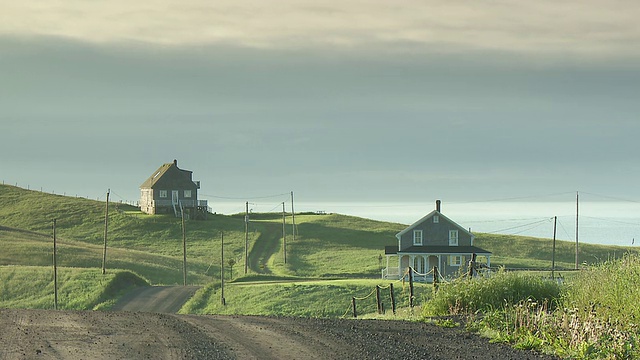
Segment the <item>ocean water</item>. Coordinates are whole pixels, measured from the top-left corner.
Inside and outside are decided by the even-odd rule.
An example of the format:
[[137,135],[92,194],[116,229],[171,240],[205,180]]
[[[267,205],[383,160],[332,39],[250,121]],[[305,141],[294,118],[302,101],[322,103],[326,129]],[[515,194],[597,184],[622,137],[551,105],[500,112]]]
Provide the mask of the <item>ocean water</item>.
[[[442,203],[441,210],[442,214],[473,232],[522,235],[553,239],[554,217],[557,217],[556,238],[560,240],[576,241],[576,204],[575,200],[559,202],[463,202]],[[640,246],[640,203],[629,201],[581,201],[578,205],[578,242],[598,244],[629,246]],[[294,202],[295,212],[311,212],[337,213],[409,225],[417,221],[435,209],[435,204],[386,202]],[[245,202],[214,202],[209,204],[215,212],[226,214],[245,212]],[[284,201],[287,212],[291,211],[290,201],[282,200],[275,203],[249,203],[250,212],[280,212]]]

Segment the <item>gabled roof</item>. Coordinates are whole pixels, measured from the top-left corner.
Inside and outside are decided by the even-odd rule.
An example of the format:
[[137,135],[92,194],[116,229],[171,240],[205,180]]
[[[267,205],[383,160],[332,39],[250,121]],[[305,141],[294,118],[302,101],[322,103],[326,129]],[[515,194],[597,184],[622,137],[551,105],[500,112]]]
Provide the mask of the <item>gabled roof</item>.
[[434,210],[422,218],[400,232],[396,234],[396,238],[399,239],[405,234],[410,231],[418,225],[435,215],[437,215],[442,218],[449,222],[458,228],[458,229],[472,237],[474,237],[474,235],[464,228],[452,220],[445,216],[441,212]]
[[180,169],[177,165],[177,160],[170,163],[166,163],[161,166],[144,182],[140,186],[141,189],[149,189],[153,187],[168,171],[172,169],[172,168],[181,173],[186,173],[191,175],[192,171]]
[[162,176],[164,174],[168,171],[171,166],[177,166],[173,163],[165,163],[156,170],[141,186],[140,184],[140,188],[152,188],[153,186]]

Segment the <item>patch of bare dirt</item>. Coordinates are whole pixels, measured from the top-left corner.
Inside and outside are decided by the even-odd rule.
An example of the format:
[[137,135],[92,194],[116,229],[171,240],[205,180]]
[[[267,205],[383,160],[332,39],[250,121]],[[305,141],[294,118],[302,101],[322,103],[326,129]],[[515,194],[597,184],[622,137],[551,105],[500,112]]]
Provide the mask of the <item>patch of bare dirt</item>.
[[154,286],[150,287],[141,287],[130,292],[120,299],[111,309],[115,311],[136,311],[147,312],[170,313],[177,313],[182,307],[195,293],[201,287],[197,286]]

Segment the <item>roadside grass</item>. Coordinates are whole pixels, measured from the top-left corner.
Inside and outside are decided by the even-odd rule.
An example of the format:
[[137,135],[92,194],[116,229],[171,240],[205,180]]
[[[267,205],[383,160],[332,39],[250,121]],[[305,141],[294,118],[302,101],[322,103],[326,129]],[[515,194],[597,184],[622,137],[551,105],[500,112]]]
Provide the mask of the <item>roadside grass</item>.
[[[118,270],[104,275],[97,269],[71,268],[58,268],[58,301],[59,309],[92,310],[107,308],[128,290],[136,287],[148,285],[147,281],[129,271]],[[0,308],[53,309],[55,304],[53,271],[51,267],[25,266],[0,266]]]
[[[375,292],[376,284],[386,288],[390,283],[378,280],[354,279],[344,280],[321,280],[298,282],[273,282],[248,285],[242,282],[225,284],[225,295],[226,305],[222,306],[220,283],[209,284],[199,291],[182,309],[181,313],[244,315],[266,315],[308,317],[352,317],[352,297],[356,297],[356,308],[358,316],[367,316],[376,311],[377,306]],[[402,284],[398,283],[394,286],[397,308],[409,307],[408,291],[408,283],[403,290]],[[414,292],[416,303],[423,302],[430,292],[431,286],[424,284],[415,284]],[[391,306],[389,289],[381,290],[381,301],[385,304],[385,308],[390,312]]]
[[437,293],[423,307],[423,313],[425,317],[434,316],[457,315],[484,313],[502,308],[507,304],[516,304],[526,300],[538,303],[548,303],[551,307],[560,296],[561,289],[557,282],[546,280],[536,275],[499,271],[487,279],[477,278],[472,279],[464,278],[459,278],[439,286]]
[[523,273],[503,273],[487,279],[462,280],[443,285],[430,301],[423,305],[423,314],[427,320],[431,316],[456,315],[464,317],[467,329],[481,333],[494,341],[508,343],[517,348],[536,350],[555,354],[561,357],[579,359],[623,359],[640,358],[638,343],[640,336],[640,305],[638,301],[640,294],[640,255],[628,254],[618,259],[591,266],[579,272],[563,286],[551,281]]

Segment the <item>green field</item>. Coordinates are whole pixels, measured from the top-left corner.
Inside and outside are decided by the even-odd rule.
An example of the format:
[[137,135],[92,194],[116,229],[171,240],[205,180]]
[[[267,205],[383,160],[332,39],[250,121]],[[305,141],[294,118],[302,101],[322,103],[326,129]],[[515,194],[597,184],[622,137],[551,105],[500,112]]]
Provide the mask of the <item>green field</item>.
[[[287,217],[287,261],[285,265],[282,244],[282,214],[252,214],[249,225],[247,275],[244,270],[245,232],[244,214],[227,216],[210,214],[206,221],[186,221],[187,265],[187,284],[205,286],[184,311],[203,313],[235,313],[280,314],[306,316],[336,316],[344,314],[351,298],[370,292],[375,285],[362,285],[365,279],[387,286],[378,280],[382,264],[378,260],[385,246],[396,244],[395,234],[407,226],[402,224],[382,222],[339,214],[296,214],[296,235],[294,241],[291,231],[291,218]],[[49,194],[3,185],[0,190],[0,274],[2,278],[1,307],[15,307],[21,302],[25,307],[48,308],[52,307],[52,225],[55,218],[57,223],[58,263],[61,275],[60,286],[68,286],[60,300],[65,308],[86,309],[109,306],[93,300],[109,283],[109,279],[126,270],[152,285],[183,284],[182,229],[180,219],[167,215],[147,215],[128,205],[110,203],[108,236],[107,275],[96,274],[102,267],[105,202]],[[492,265],[513,268],[551,268],[551,240],[513,236],[477,234],[476,245],[492,252]],[[626,252],[637,252],[632,248],[580,244],[581,258],[586,264],[619,256]],[[236,262],[232,270],[226,265],[227,290],[227,307],[219,307],[220,247],[224,235],[225,264],[231,259]],[[556,266],[572,268],[574,264],[574,243],[558,241]],[[83,286],[70,286],[71,282],[84,277],[92,281]],[[236,308],[237,303],[251,304]],[[307,282],[307,280],[328,280],[320,282]],[[330,280],[349,279],[338,282]]]

